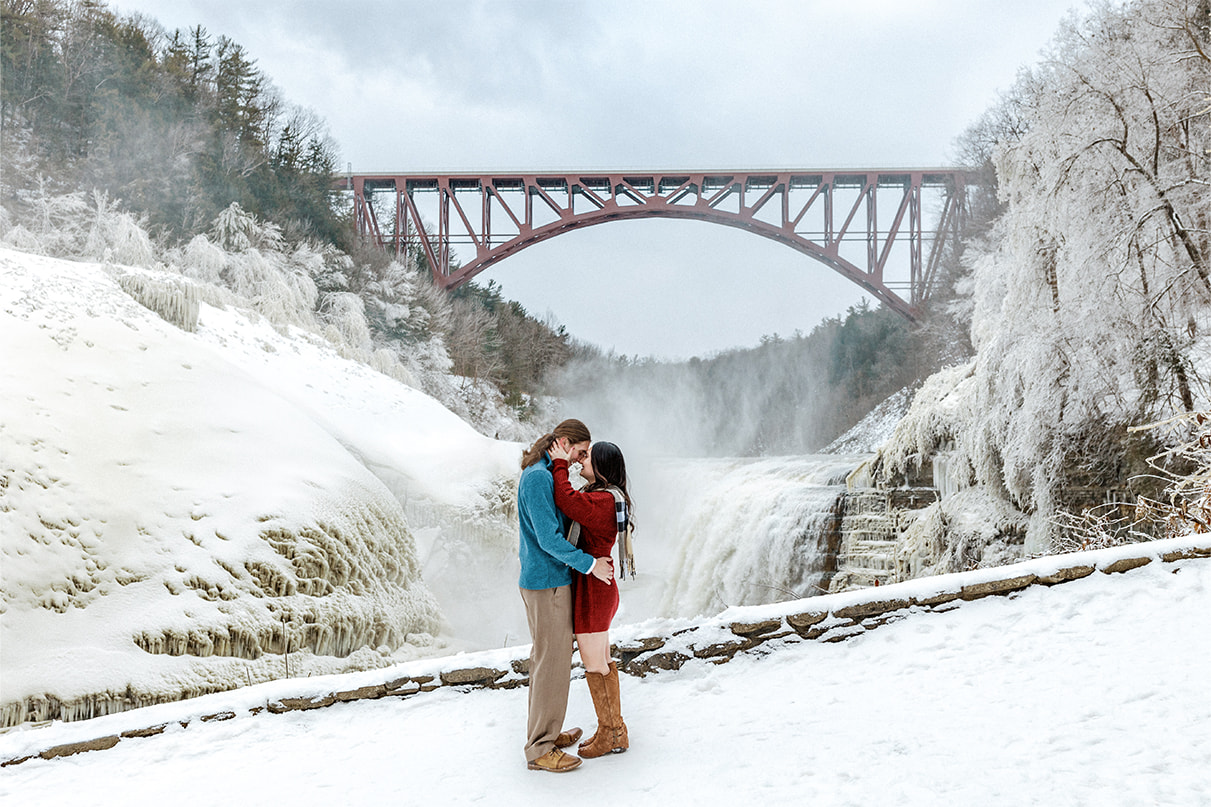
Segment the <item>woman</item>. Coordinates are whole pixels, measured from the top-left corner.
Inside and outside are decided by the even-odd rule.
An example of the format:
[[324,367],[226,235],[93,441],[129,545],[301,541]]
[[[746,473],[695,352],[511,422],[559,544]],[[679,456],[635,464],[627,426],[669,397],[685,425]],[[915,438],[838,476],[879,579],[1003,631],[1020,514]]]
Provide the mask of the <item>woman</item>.
[[[586,673],[586,679],[598,718],[598,729],[592,737],[579,746],[579,754],[586,759],[626,751],[629,745],[627,728],[621,716],[617,665],[610,660],[609,627],[619,605],[618,588],[612,583],[574,571],[572,584],[574,632]],[[593,557],[610,557],[619,528],[614,489],[620,493],[626,508],[624,515],[628,518],[631,508],[624,457],[616,445],[606,442],[597,442],[583,461],[581,475],[588,483],[582,492],[573,489],[568,477],[569,450],[554,445],[551,450],[556,506],[567,516],[581,525],[579,547]]]

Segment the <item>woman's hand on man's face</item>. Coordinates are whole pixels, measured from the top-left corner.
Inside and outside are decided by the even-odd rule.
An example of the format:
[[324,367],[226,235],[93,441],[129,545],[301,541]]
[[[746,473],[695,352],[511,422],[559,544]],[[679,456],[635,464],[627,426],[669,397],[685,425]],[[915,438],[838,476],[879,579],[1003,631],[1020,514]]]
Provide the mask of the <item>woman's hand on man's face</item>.
[[570,455],[566,441],[562,438],[557,438],[551,445],[549,452],[553,459],[561,459],[569,462]]

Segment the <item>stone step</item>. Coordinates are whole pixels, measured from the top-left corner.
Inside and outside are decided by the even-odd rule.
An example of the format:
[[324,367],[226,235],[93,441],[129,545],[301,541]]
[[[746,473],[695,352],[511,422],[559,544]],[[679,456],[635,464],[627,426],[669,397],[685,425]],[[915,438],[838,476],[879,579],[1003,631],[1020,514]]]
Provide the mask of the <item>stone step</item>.
[[861,541],[851,541],[847,542],[843,541],[843,545],[846,549],[846,554],[853,555],[853,554],[870,553],[889,554],[894,555],[897,542],[893,540],[878,541],[874,540],[865,540]]

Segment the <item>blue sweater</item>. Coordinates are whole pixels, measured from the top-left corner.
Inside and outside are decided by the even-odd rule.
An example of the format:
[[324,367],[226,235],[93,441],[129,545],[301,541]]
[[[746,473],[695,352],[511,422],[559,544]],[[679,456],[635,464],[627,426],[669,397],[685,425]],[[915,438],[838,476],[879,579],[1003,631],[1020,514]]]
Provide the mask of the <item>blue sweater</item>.
[[523,470],[518,487],[518,507],[520,527],[519,555],[521,568],[519,586],[524,589],[540,590],[571,584],[571,567],[587,575],[594,564],[593,557],[571,545],[566,538],[567,519],[556,507],[554,501],[554,484],[549,455],[544,454],[542,459]]

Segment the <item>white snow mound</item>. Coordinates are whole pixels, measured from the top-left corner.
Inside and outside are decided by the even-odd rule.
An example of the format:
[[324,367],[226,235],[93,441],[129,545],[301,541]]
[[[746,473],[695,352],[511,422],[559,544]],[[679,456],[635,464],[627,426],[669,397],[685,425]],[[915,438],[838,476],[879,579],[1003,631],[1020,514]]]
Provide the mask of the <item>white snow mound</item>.
[[426,646],[441,625],[436,601],[423,581],[403,502],[409,495],[433,507],[480,509],[516,463],[516,446],[488,440],[424,394],[347,360],[303,333],[282,334],[237,312],[200,304],[196,333],[184,332],[133,301],[105,268],[0,250],[0,551],[3,557],[0,627],[3,725],[53,718],[80,719],[281,676],[382,666],[407,656],[407,640]]

